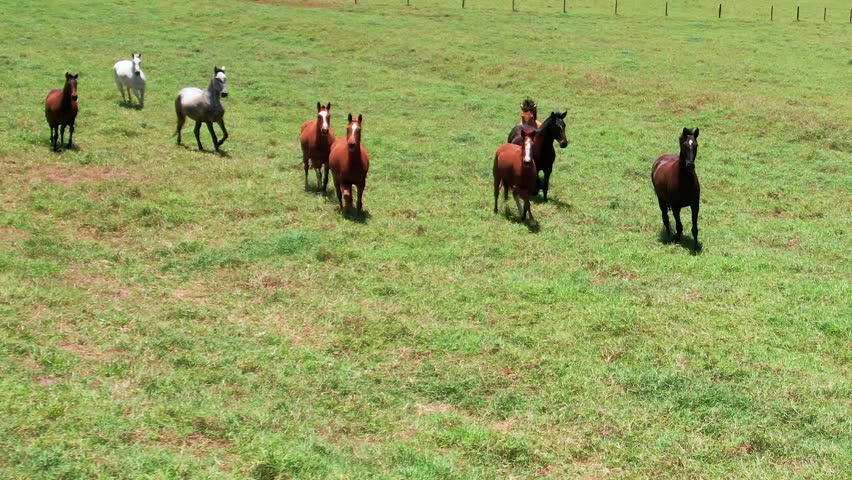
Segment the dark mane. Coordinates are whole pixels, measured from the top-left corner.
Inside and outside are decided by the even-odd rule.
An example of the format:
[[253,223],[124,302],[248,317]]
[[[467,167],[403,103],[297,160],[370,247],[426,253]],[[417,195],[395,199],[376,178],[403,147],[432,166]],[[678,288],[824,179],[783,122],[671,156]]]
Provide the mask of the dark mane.
[[523,102],[521,106],[522,111],[524,112],[535,111],[537,107],[535,101],[529,98],[528,98],[523,101]]

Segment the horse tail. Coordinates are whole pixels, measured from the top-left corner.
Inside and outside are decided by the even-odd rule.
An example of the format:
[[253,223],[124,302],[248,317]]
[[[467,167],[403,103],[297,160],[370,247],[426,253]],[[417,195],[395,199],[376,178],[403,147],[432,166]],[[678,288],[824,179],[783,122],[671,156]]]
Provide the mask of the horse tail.
[[175,110],[177,117],[177,125],[175,131],[172,136],[178,135],[180,130],[183,125],[184,121],[184,116],[181,110],[181,96],[182,95],[178,94],[175,100]]

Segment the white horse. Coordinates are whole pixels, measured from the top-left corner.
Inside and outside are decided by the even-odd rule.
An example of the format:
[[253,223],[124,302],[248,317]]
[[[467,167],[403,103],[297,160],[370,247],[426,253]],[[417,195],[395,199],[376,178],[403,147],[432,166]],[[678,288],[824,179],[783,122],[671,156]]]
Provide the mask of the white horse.
[[[134,93],[139,103],[139,108],[143,108],[144,104],[144,93],[146,85],[146,78],[141,69],[141,54],[134,53],[131,60],[123,60],[116,62],[113,68],[115,81],[122,96],[122,100],[131,104],[131,90]],[[125,88],[127,91],[125,100]]]
[[[195,87],[186,87],[180,91],[175,101],[175,107],[177,118],[177,144],[181,145],[181,132],[187,117],[196,121],[194,132],[199,150],[204,150],[200,141],[200,130],[202,122],[206,123],[217,151],[228,137],[223,118],[225,112],[220,99],[228,96],[227,79],[224,66],[220,67],[214,67],[214,75],[205,91]],[[218,140],[212,124],[214,122],[218,123],[224,135],[222,139]]]

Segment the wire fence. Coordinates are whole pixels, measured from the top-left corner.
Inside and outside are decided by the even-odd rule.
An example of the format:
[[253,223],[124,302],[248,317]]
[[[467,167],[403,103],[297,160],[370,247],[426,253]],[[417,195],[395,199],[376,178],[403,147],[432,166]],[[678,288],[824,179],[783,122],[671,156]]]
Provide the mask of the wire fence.
[[825,0],[821,5],[815,2],[801,4],[793,0],[762,0],[746,2],[741,1],[707,0],[659,0],[650,2],[646,0],[280,0],[282,4],[310,6],[388,6],[427,9],[431,8],[522,12],[539,13],[550,12],[571,15],[606,15],[630,17],[665,17],[696,20],[726,19],[775,22],[845,23],[852,24],[852,9],[834,0]]

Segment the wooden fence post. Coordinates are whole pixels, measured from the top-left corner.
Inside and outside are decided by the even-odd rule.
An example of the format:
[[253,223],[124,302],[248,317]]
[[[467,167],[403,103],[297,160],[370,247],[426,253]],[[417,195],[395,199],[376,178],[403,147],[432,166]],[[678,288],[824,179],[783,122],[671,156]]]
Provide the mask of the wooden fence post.
[[615,0],[615,15],[618,15],[618,0]]
[[666,2],[665,7],[665,15],[667,18],[668,14],[668,2]]
[[827,8],[824,8],[824,22],[826,21],[827,15]]
[[775,5],[771,6],[770,21],[774,21],[774,6]]
[[567,5],[567,0],[563,0],[563,13],[567,13],[567,9],[566,11]]
[[721,18],[722,9],[722,5],[720,2],[718,12],[718,18]]
[[797,6],[797,14],[796,18],[797,22],[798,22],[800,18],[799,14],[800,10],[800,8],[801,7]]
[[513,12],[517,11],[515,9],[515,0],[512,0],[512,10]]

